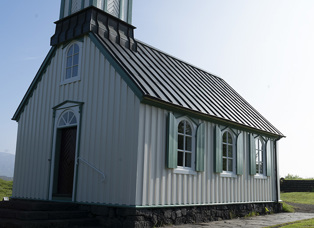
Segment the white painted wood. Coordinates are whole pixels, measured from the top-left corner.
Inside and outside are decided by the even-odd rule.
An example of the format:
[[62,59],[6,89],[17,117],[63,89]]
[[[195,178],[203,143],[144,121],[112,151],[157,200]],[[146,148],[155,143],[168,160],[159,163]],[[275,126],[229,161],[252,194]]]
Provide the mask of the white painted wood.
[[[136,204],[148,206],[167,205],[189,205],[212,204],[244,203],[249,202],[262,202],[275,201],[276,199],[272,193],[275,188],[274,176],[262,179],[249,175],[249,149],[247,137],[247,133],[242,134],[244,145],[244,165],[243,167],[244,175],[237,175],[234,177],[223,177],[213,172],[213,157],[214,159],[213,134],[215,125],[205,121],[206,129],[205,131],[206,135],[205,172],[199,172],[195,175],[179,174],[174,173],[172,169],[165,168],[165,163],[157,166],[156,159],[160,159],[164,162],[166,151],[166,120],[168,112],[162,109],[149,106],[150,105],[140,104],[140,116],[138,146],[138,172]],[[160,184],[161,179],[167,183],[167,188],[162,188]],[[156,144],[156,138],[161,139]],[[164,198],[168,200],[160,200]]]
[[60,75],[62,71],[62,63],[63,47],[59,48],[47,69],[20,117],[18,125],[18,136],[16,157],[15,186],[13,192],[13,197],[48,200],[49,196],[50,169],[53,157],[53,112],[52,108],[67,100],[83,102],[81,125],[81,133],[79,139],[79,156],[106,174],[106,181],[102,182],[102,176],[94,170],[82,163],[78,164],[77,179],[76,201],[81,202],[135,205],[135,200],[137,148],[138,139],[136,133],[139,127],[139,100],[122,79],[118,73],[86,36],[83,43],[83,60],[81,80],[66,84],[60,84]]
[[[95,4],[94,6],[102,10],[104,10],[108,13],[128,23],[131,23],[131,16],[130,18],[132,7],[129,5],[132,3],[131,0],[96,0]],[[61,8],[61,12],[60,19],[61,19],[77,12],[81,10],[90,6],[90,1],[88,0],[84,0],[82,6],[82,0],[65,0],[64,3],[63,8]]]

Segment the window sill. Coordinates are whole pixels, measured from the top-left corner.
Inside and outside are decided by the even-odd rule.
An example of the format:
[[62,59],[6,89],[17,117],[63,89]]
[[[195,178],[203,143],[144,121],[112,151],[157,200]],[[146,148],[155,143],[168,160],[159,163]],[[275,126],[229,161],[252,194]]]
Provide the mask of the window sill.
[[73,78],[67,79],[62,81],[60,84],[60,85],[64,85],[78,81],[80,81],[80,77],[75,77]]
[[267,179],[267,176],[266,176],[262,174],[258,174],[254,175],[254,178],[259,179]]
[[173,170],[173,173],[176,174],[183,174],[192,175],[196,175],[197,173],[197,172],[191,169],[183,168],[177,168]]
[[220,172],[220,177],[232,178],[236,178],[238,176],[234,174],[236,173],[230,172],[222,172],[221,174]]

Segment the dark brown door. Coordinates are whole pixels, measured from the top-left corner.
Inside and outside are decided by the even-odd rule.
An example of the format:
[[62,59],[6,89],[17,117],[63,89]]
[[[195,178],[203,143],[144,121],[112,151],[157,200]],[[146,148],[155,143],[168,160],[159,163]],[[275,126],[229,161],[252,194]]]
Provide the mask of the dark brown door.
[[60,145],[58,171],[57,190],[56,194],[60,196],[67,197],[72,197],[73,185],[74,173],[75,155],[76,147],[76,143],[77,127],[72,127],[70,128],[64,128],[59,130],[60,136]]

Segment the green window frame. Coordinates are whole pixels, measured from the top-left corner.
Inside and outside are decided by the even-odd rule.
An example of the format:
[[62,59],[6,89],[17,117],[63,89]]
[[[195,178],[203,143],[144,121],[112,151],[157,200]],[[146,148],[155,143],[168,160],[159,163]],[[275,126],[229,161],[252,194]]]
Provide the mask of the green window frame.
[[[204,172],[205,140],[205,125],[206,124],[202,123],[197,126],[187,117],[183,117],[177,118],[170,112],[167,119],[167,136],[166,163],[166,167],[172,169],[180,169],[190,171]],[[190,130],[186,131],[188,127]]]

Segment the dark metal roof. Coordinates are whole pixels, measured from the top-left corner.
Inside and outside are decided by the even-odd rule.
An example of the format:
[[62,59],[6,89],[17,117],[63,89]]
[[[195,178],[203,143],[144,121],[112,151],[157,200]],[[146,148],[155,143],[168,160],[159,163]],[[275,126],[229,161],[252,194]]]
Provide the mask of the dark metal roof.
[[92,40],[103,52],[110,61],[117,69],[121,69],[120,74],[142,102],[165,107],[170,110],[179,110],[183,112],[218,123],[226,124],[254,132],[259,132],[277,137],[284,137],[282,133],[278,130],[257,111],[230,86],[222,79],[218,77],[167,54],[157,49],[134,39],[133,34],[134,27],[94,7],[90,7],[57,22],[56,32],[50,41],[53,47],[36,76],[13,117],[14,120],[18,120],[23,109],[46,68],[49,64],[55,50],[58,45],[84,35],[88,34]]
[[132,51],[95,34],[94,35],[109,52],[113,57],[123,68],[142,92],[144,96],[168,103],[175,106],[185,108],[191,110],[213,117],[224,120],[264,132],[282,136],[284,135],[270,123],[230,86],[222,79],[216,76],[180,60],[137,40],[137,52]]

